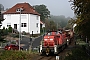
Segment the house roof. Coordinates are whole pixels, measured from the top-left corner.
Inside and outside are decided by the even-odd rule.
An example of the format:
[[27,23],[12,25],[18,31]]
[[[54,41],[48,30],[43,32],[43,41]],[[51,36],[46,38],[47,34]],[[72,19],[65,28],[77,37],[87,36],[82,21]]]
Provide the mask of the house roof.
[[41,15],[39,13],[35,11],[35,10],[30,4],[25,2],[26,3],[18,3],[11,8],[5,12],[3,13],[6,14],[20,14],[20,12],[15,11],[20,8],[24,9],[21,11],[21,14],[30,14]]
[[40,23],[40,24],[44,24],[41,20]]

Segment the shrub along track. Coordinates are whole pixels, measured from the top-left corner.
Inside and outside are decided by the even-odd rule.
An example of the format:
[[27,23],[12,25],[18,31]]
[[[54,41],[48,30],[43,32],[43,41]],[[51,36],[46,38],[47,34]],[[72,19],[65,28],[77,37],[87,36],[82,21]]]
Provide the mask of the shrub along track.
[[[67,52],[71,52],[71,50],[75,45],[74,44],[74,40],[72,40],[71,44],[67,47],[61,52],[58,54],[59,58],[59,60],[64,60],[64,59],[67,54]],[[37,56],[37,58],[36,59],[34,58],[33,60],[56,60],[56,56],[54,54],[53,56],[51,55],[49,56]]]

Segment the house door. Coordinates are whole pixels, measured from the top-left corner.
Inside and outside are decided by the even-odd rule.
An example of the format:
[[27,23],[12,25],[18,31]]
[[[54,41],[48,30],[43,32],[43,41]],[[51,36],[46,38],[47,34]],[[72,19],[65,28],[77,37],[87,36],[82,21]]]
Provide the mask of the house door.
[[17,29],[17,24],[14,24],[14,29]]

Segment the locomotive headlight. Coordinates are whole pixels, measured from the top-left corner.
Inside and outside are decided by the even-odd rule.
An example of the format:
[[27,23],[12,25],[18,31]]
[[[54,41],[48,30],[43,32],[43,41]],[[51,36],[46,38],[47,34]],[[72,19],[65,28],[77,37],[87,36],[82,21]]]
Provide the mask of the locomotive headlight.
[[47,39],[43,39],[46,41],[47,41]]
[[9,48],[10,48],[10,47],[9,46]]
[[67,41],[69,41],[68,38]]
[[50,39],[51,42],[53,39]]

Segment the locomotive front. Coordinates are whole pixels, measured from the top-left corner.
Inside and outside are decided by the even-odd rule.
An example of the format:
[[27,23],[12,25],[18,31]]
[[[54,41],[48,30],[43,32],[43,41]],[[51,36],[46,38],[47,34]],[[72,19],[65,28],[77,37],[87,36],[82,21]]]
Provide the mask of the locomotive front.
[[51,53],[57,53],[57,46],[55,45],[55,41],[56,37],[55,39],[56,33],[57,32],[50,32],[52,33],[48,33],[46,36],[45,34],[42,45],[40,45],[40,53],[42,54],[46,54],[47,55]]

